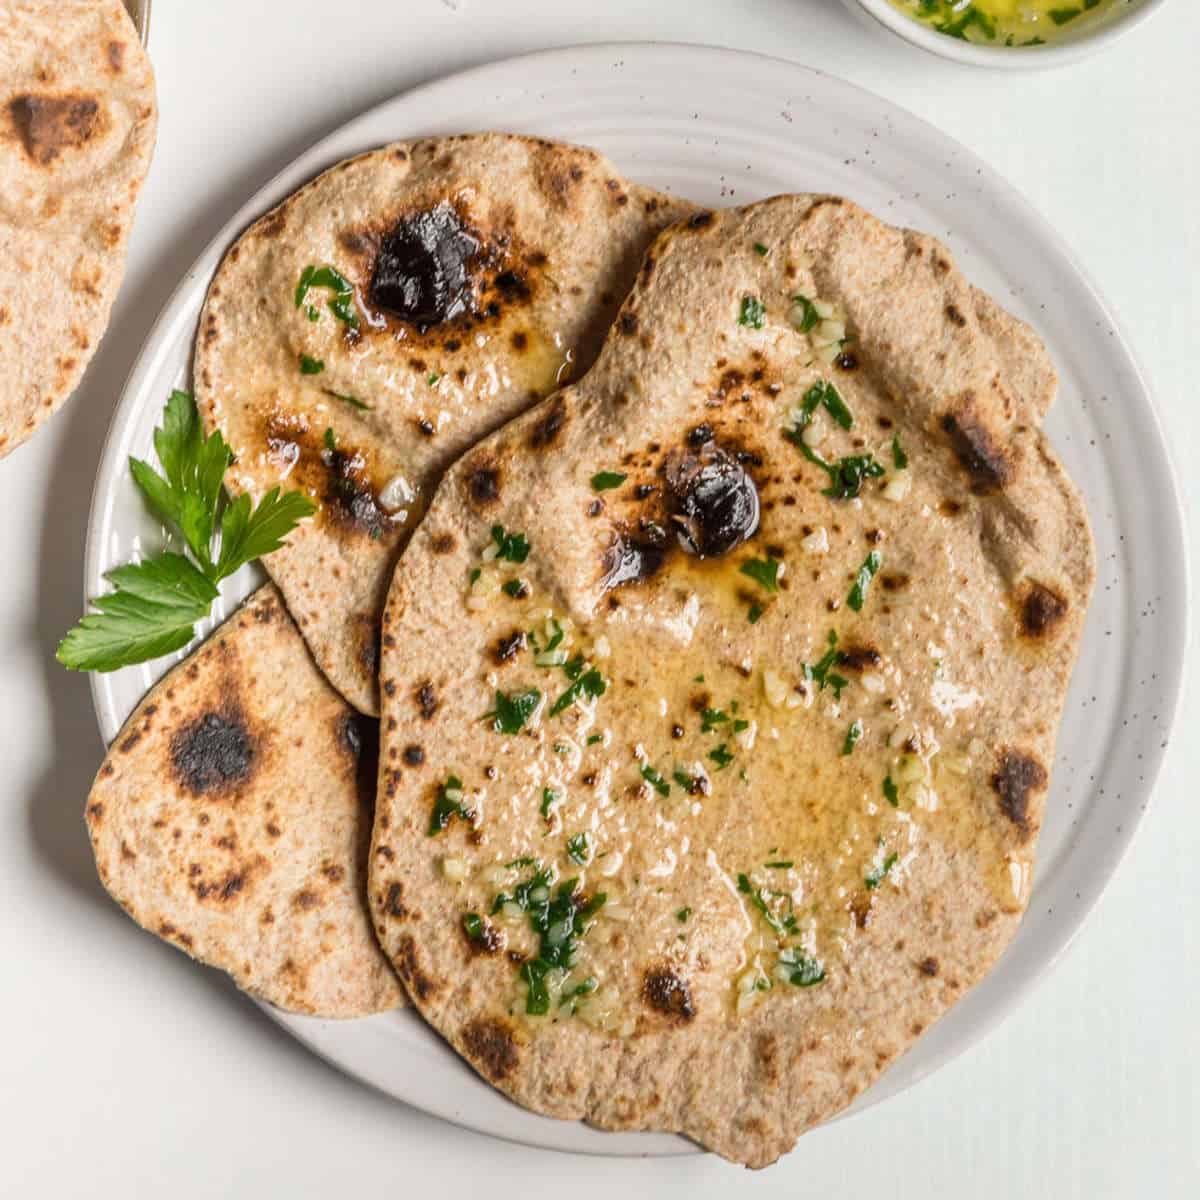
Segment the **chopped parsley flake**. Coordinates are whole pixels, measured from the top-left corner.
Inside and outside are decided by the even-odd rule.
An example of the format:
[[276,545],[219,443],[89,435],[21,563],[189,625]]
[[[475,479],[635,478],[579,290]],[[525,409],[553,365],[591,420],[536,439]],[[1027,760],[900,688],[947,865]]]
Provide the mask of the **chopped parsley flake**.
[[520,599],[527,595],[529,590],[527,583],[523,580],[518,578],[505,581],[501,586],[501,590],[510,597],[516,599]]
[[767,246],[760,242],[755,242],[753,245],[754,252],[761,257],[765,257],[770,252]]
[[462,781],[452,774],[446,780],[444,784],[440,785],[433,809],[430,824],[427,831],[428,836],[435,836],[446,829],[454,817],[469,819],[470,814],[463,804]]
[[495,709],[486,715],[485,719],[492,719],[494,732],[512,735],[519,733],[535,710],[541,699],[541,692],[534,688],[519,694],[508,694],[498,688],[495,694]]
[[745,562],[740,566],[740,573],[752,579],[768,592],[774,593],[778,591],[778,575],[780,562],[769,555],[766,559],[752,559]]
[[872,550],[864,561],[858,572],[854,583],[849,593],[847,602],[852,610],[858,613],[862,610],[870,584],[881,565],[882,559],[878,551]]
[[540,813],[543,818],[549,820],[552,810],[561,802],[561,795],[548,787],[543,789],[542,800],[540,806]]
[[[574,681],[554,702],[550,710],[550,715],[554,716],[568,708],[584,697],[596,698],[604,694],[608,685],[596,667],[578,674],[583,664],[577,659],[563,667]],[[578,664],[576,675],[571,675],[572,664]]]
[[722,770],[729,766],[734,758],[734,754],[729,751],[726,744],[722,743],[709,753],[708,757],[716,763],[718,770]]
[[737,323],[742,326],[758,329],[763,329],[766,310],[765,305],[755,296],[746,296],[742,300]]
[[519,532],[510,534],[506,532],[502,525],[497,524],[491,528],[491,537],[497,548],[496,559],[517,563],[524,563],[528,557],[530,546],[524,534]]
[[861,719],[855,719],[847,731],[841,752],[842,756],[847,756],[851,755],[855,747],[862,737],[864,732],[864,727]]
[[708,733],[714,731],[719,725],[729,722],[730,718],[728,714],[722,710],[706,708],[701,713],[702,726],[701,733]]
[[[738,873],[738,890],[749,896],[752,904],[762,915],[772,929],[781,936],[790,936],[795,929],[797,921],[794,913],[790,912],[782,917],[775,913],[767,903],[766,894],[763,889],[755,888],[746,873]],[[784,895],[790,910],[792,905],[791,896]]]
[[462,921],[464,932],[471,941],[482,941],[484,936],[485,924],[483,919],[478,913],[468,912],[463,914]]
[[888,855],[880,866],[871,870],[864,878],[864,883],[868,890],[874,890],[878,888],[883,880],[891,871],[898,861],[898,854],[894,852]]
[[802,294],[797,294],[792,297],[793,304],[801,308],[801,318],[797,327],[799,332],[807,333],[818,325],[821,319],[812,301]]
[[603,735],[598,733],[587,736],[587,745],[594,745],[603,742]]
[[788,982],[799,987],[811,987],[824,981],[826,977],[825,969],[819,960],[806,954],[800,948],[788,947],[780,951],[779,962],[789,971]]
[[437,372],[431,372],[427,378],[427,384],[432,387],[437,385],[441,377]]
[[791,869],[794,865],[793,860],[778,860],[765,863],[764,867],[768,869]]
[[758,623],[765,611],[764,607],[756,601],[749,606],[747,613],[747,619],[749,623],[753,625]]
[[299,361],[301,374],[306,375],[315,375],[321,373],[324,369],[325,363],[321,360],[310,357],[306,354],[301,354]]
[[371,405],[352,395],[333,392],[326,389],[328,394],[339,400],[344,402],[359,410],[367,411],[371,411]]
[[640,769],[641,776],[662,796],[668,796],[670,792],[670,786],[661,773],[649,764],[643,764]]
[[323,439],[326,449],[331,453],[336,453],[336,439],[333,431],[331,427],[327,427],[324,433]]
[[898,807],[899,803],[897,786],[889,774],[885,778],[882,785],[883,794],[888,803],[894,807]]
[[693,911],[691,907],[684,907],[677,910],[675,915],[677,920],[681,923],[686,923]]
[[620,486],[627,478],[627,474],[611,471],[601,471],[591,477],[591,487],[597,492],[614,489]]
[[578,941],[590,926],[590,920],[606,902],[606,894],[598,893],[587,899],[578,889],[578,879],[563,881],[552,893],[553,876],[539,865],[530,877],[518,884],[511,894],[496,895],[491,912],[499,912],[507,903],[514,903],[528,915],[530,926],[540,936],[537,956],[526,961],[519,972],[528,989],[525,1012],[531,1015],[545,1015],[549,1010],[549,991],[545,980],[552,970],[569,971],[575,964],[578,952]]
[[[338,319],[352,328],[359,328],[359,319],[354,307],[354,288],[335,268],[330,266],[316,267],[310,264],[302,272],[294,293],[295,307],[300,308],[311,288],[327,288],[335,294],[328,302],[328,307]],[[309,321],[314,320],[314,308],[310,304],[306,310]]]
[[806,393],[805,400],[806,408],[810,397],[815,393],[820,404],[824,406],[836,423],[844,430],[849,430],[853,427],[854,421],[853,416],[833,383],[826,381],[819,381]]
[[908,464],[908,458],[900,443],[898,435],[894,435],[891,444],[891,450],[895,469],[900,470],[906,469]]
[[828,650],[816,664],[804,666],[804,674],[806,679],[817,683],[820,689],[824,690],[827,686],[834,690],[836,700],[840,700],[841,691],[848,685],[849,680],[831,669],[841,662],[843,656],[837,649],[837,633],[831,630],[828,636]]
[[567,839],[566,846],[567,856],[574,862],[580,865],[586,865],[590,858],[590,850],[588,834],[583,831]]

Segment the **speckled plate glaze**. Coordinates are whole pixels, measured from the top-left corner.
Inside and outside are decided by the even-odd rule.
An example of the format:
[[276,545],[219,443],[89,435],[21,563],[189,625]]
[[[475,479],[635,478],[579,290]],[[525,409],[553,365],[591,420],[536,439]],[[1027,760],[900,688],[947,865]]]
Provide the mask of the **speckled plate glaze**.
[[[537,134],[591,144],[610,156],[627,177],[713,205],[741,203],[783,191],[829,191],[849,196],[890,222],[912,226],[945,239],[967,276],[1040,331],[1059,368],[1062,386],[1046,430],[1085,497],[1097,540],[1099,578],[1061,732],[1033,899],[1019,935],[999,966],[850,1109],[851,1113],[896,1095],[961,1052],[999,1022],[1066,947],[1115,870],[1147,805],[1175,711],[1185,653],[1187,582],[1180,508],[1162,435],[1145,383],[1112,314],[1053,232],[1016,192],[964,148],[888,102],[808,68],[765,57],[697,46],[633,44],[563,49],[496,63],[427,85],[375,108],[316,145],[248,201],[186,275],[155,326],[128,382],[107,440],[93,500],[86,565],[87,594],[104,591],[103,573],[163,537],[131,484],[126,457],[152,454],[152,431],[171,386],[188,386],[193,336],[206,288],[223,252],[242,227],[336,160],[397,138],[488,129]],[[471,1128],[534,1145],[602,1154],[678,1154],[696,1151],[690,1142],[665,1134],[610,1134],[524,1112],[480,1080],[411,1010],[345,1023],[271,1014],[317,1054],[396,1098]],[[110,741],[149,685],[178,658],[92,678],[101,733]],[[249,567],[225,583],[217,617],[222,618],[262,577]]]

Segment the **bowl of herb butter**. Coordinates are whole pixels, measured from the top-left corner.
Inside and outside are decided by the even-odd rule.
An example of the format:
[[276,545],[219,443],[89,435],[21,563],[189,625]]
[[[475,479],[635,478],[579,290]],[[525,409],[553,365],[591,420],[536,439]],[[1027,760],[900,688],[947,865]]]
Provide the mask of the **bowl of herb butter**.
[[891,32],[918,47],[959,62],[990,67],[1025,69],[1063,65],[1109,44],[1159,9],[1166,0],[843,0],[849,7],[863,11]]

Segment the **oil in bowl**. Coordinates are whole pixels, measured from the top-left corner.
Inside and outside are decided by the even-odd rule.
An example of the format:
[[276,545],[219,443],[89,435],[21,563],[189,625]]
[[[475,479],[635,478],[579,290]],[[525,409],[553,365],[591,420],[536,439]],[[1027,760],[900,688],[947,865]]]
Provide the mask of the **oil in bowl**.
[[916,21],[946,36],[985,46],[1025,47],[1046,45],[1071,38],[1098,23],[1109,19],[1130,7],[1131,0],[889,0],[892,6]]

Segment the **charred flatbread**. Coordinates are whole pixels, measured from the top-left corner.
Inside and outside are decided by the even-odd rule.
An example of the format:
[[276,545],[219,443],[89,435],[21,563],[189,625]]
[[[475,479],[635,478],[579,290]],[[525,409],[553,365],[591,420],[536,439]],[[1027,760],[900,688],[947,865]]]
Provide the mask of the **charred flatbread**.
[[259,590],[202,645],[149,692],[111,745],[88,799],[86,816],[100,878],[112,896],[137,923],[200,961],[228,972],[239,987],[287,1011],[330,1017],[356,1017],[392,1008],[403,1002],[401,988],[374,940],[365,905],[365,861],[371,821],[378,724],[349,708],[319,673],[273,585]]
[[0,0],[0,281],[0,459],[24,442],[75,388],[107,326],[110,309],[122,277],[135,203],[150,164],[157,119],[153,72],[121,0]]
[[[219,428],[239,458],[226,483],[257,496],[277,485],[303,488],[321,505],[317,516],[265,561],[321,668],[344,696],[361,711],[376,714],[379,619],[393,567],[442,470],[467,447],[591,363],[651,237],[687,209],[682,203],[623,181],[602,156],[582,148],[500,133],[396,143],[337,165],[257,222],[232,248],[214,279],[201,320],[195,363],[196,397],[207,428]],[[483,469],[472,484],[486,504],[497,482]]]
[[[799,195],[684,220],[657,239],[592,371],[468,452],[446,476],[393,581],[384,619],[381,773],[369,888],[377,935],[421,1012],[483,1076],[527,1108],[608,1128],[676,1130],[739,1163],[766,1165],[861,1092],[995,963],[1017,929],[1029,892],[1057,728],[1093,579],[1092,545],[1082,502],[1038,426],[1055,389],[1054,371],[1037,336],[971,287],[935,239],[886,226],[847,200]],[[484,469],[499,482],[485,505],[471,482]]]

